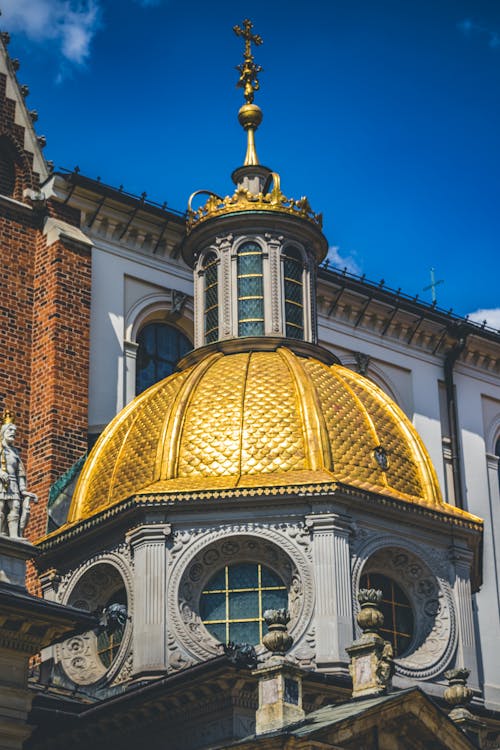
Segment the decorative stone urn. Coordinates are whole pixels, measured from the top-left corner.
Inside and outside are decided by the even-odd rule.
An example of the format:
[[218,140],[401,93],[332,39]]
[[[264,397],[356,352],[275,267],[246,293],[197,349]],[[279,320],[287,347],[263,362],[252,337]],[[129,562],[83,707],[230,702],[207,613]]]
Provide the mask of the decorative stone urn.
[[293,637],[287,632],[287,625],[290,619],[290,615],[287,609],[280,609],[278,610],[266,610],[263,616],[268,628],[268,632],[263,637],[262,641],[264,646],[275,656],[284,656],[286,652],[290,649],[293,643]]
[[447,703],[452,707],[452,711],[458,707],[462,708],[471,702],[473,695],[473,690],[466,684],[471,670],[464,668],[456,668],[445,672],[445,678],[449,681],[449,685],[444,692],[444,697]]
[[361,609],[357,616],[357,621],[364,634],[367,633],[377,633],[384,623],[384,617],[379,608],[380,603],[382,599],[382,592],[374,589],[361,589],[358,593],[358,599]]

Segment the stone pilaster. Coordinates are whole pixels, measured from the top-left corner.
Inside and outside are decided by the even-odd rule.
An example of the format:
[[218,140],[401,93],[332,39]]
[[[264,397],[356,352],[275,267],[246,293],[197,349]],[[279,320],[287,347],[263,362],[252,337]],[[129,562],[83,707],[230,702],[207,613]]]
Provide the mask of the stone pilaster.
[[125,341],[124,344],[125,369],[124,388],[124,404],[129,403],[136,396],[136,365],[138,345],[136,342],[129,341]]
[[340,668],[347,671],[347,662],[346,647],[351,644],[354,636],[353,625],[349,539],[350,529],[348,516],[332,513],[307,516],[306,523],[312,529],[313,546],[313,562],[316,585],[316,662],[319,667]]
[[469,683],[474,690],[478,690],[479,685],[473,614],[471,585],[470,577],[473,554],[469,548],[460,542],[456,542],[450,549],[450,557],[454,565],[455,575],[453,586],[454,600],[457,614],[458,634],[458,646],[456,664],[466,666],[470,672]]
[[234,314],[233,305],[233,295],[232,291],[233,285],[232,256],[233,235],[228,236],[216,239],[220,254],[219,285],[219,334],[218,338],[222,340],[234,337],[233,326],[234,328],[233,318]]
[[166,635],[167,631],[166,610],[166,568],[167,558],[166,539],[172,530],[168,524],[152,524],[138,527],[129,532],[127,539],[131,547],[134,558],[134,610],[132,614],[133,632],[133,672],[135,676],[166,672],[167,666]]
[[283,238],[267,234],[265,237],[267,242],[269,274],[268,277],[267,297],[265,297],[266,311],[266,320],[271,322],[266,325],[266,335],[276,336],[277,335],[284,335],[283,317],[281,301],[282,297],[281,266],[281,250]]

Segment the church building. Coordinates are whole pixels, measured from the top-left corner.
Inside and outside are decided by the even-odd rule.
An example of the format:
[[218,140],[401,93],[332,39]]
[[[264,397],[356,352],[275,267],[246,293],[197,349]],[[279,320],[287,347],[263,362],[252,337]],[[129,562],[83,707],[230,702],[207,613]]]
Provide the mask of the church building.
[[[184,215],[74,172],[53,172],[38,136],[3,32],[0,47],[0,231],[4,256],[0,397],[7,424],[15,418],[25,473],[0,465],[12,489],[4,491],[0,557],[10,591],[20,596],[20,580],[8,581],[9,543],[21,550],[25,535],[34,546],[27,569],[26,622],[35,594],[65,623],[40,642],[26,684],[26,715],[2,713],[2,680],[0,676],[0,748],[138,748],[189,750],[218,747],[393,750],[500,749],[499,549],[500,509],[500,333],[329,266],[321,216],[306,199],[287,196],[286,177],[259,163],[255,139],[263,114],[255,100],[260,70],[253,53],[262,42],[248,19],[234,30],[245,46],[237,84],[245,97],[237,116],[245,135],[246,153],[226,197],[194,187]],[[0,664],[8,664],[14,637],[0,597]],[[2,718],[28,727],[24,739],[2,743]],[[25,528],[14,514],[10,491],[30,515]],[[4,440],[1,456],[13,455]]]

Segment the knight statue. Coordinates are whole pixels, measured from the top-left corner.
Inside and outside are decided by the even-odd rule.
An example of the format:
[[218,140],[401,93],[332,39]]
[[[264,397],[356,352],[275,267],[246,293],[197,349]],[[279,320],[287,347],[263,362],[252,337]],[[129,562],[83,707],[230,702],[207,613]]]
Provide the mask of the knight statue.
[[10,412],[6,411],[4,415],[3,423],[0,429],[0,535],[15,538],[22,538],[30,515],[30,502],[37,502],[37,496],[26,490],[26,475],[24,467],[18,452],[14,445],[17,428]]

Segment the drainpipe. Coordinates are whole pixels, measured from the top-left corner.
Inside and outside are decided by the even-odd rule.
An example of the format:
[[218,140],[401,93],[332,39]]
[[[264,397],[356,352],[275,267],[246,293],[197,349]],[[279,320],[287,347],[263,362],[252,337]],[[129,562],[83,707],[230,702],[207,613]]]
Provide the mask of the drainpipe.
[[444,362],[444,371],[447,403],[447,407],[450,430],[451,450],[452,472],[456,506],[463,509],[464,505],[464,496],[463,489],[460,456],[460,447],[458,431],[458,416],[453,375],[453,369],[456,362],[465,347],[467,334],[462,332],[457,341],[446,354]]

